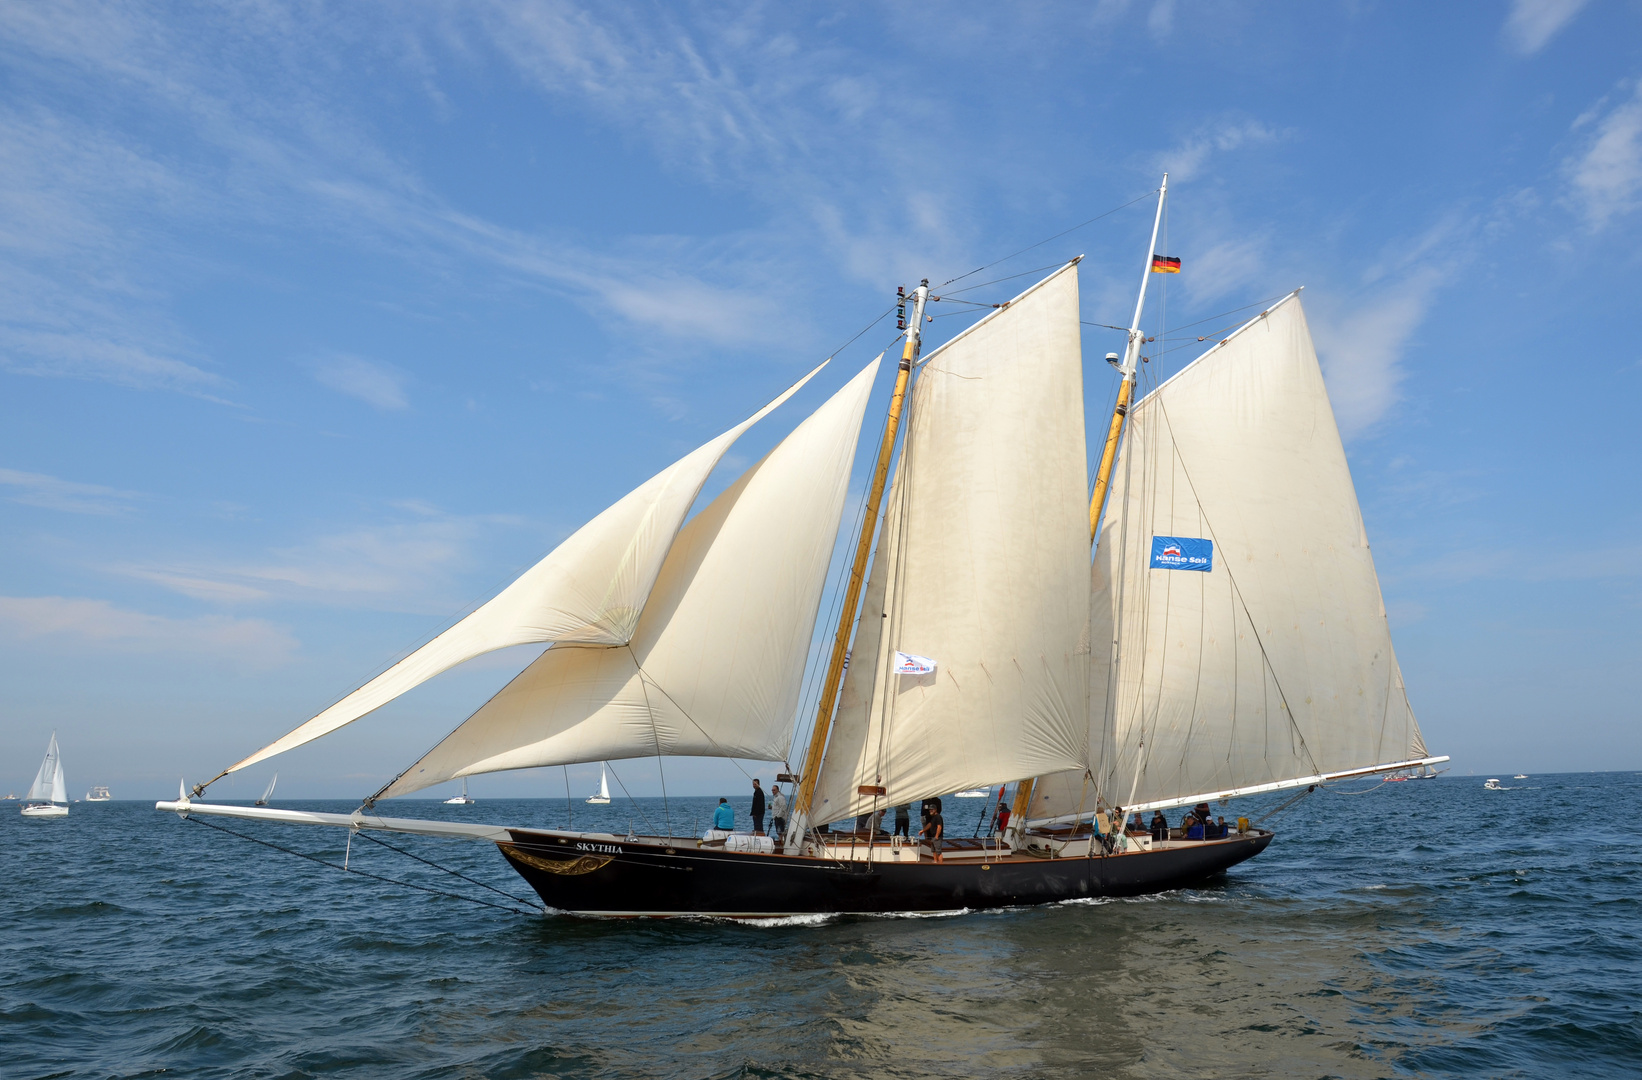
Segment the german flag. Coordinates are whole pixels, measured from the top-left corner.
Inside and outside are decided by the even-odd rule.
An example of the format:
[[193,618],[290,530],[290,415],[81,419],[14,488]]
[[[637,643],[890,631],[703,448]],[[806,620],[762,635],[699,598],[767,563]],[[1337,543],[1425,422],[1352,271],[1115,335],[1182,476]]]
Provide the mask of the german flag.
[[1179,273],[1181,268],[1181,260],[1176,257],[1154,255],[1152,261],[1151,272],[1160,273]]

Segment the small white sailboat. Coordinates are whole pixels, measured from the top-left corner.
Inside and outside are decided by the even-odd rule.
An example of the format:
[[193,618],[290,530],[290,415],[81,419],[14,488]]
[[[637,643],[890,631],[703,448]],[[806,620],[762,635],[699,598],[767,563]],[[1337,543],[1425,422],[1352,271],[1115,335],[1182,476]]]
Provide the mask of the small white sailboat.
[[990,790],[981,788],[973,788],[960,791],[954,793],[954,798],[986,798],[990,797]]
[[256,801],[254,805],[259,806],[264,806],[268,805],[277,782],[278,774],[276,772],[271,779],[269,784],[260,798]]
[[473,805],[478,801],[468,796],[467,781],[465,777],[462,780],[462,789],[460,794],[443,801],[447,805]]
[[69,811],[65,777],[55,733],[53,733],[40,769],[26,796],[21,812],[24,817],[66,817]]
[[89,802],[102,802],[111,801],[111,796],[110,789],[105,786],[93,786],[86,795],[84,801]]
[[585,803],[596,805],[610,804],[610,798],[605,767],[601,766],[601,779],[598,793],[587,798]]

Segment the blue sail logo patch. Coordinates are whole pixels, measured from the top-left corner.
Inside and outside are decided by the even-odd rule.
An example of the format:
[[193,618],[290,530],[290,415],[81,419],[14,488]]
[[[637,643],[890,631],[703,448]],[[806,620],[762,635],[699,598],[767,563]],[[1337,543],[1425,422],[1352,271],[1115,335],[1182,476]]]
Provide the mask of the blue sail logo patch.
[[1213,563],[1213,542],[1207,539],[1160,536],[1153,537],[1150,567],[1154,569],[1187,570],[1211,572]]

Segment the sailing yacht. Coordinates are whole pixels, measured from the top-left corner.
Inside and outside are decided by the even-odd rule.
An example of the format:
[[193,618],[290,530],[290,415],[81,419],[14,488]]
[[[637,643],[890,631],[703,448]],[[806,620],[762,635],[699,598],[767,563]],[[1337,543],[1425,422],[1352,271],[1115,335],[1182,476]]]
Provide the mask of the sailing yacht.
[[585,800],[587,804],[600,805],[610,804],[610,798],[605,767],[601,766],[601,778],[598,792]]
[[444,800],[445,805],[472,805],[476,804],[477,800],[470,798],[468,794],[466,777],[462,777],[462,783],[461,792],[457,795]]
[[[1123,826],[1134,812],[1207,803],[1432,765],[1396,661],[1366,533],[1298,291],[1271,305],[1136,401],[1147,281],[1180,265],[1155,251],[1168,183],[1165,176],[1125,353],[1108,355],[1119,382],[1090,488],[1076,258],[922,356],[928,282],[901,297],[902,348],[875,461],[813,712],[799,710],[806,663],[879,356],[686,523],[705,478],[739,436],[817,375],[819,367],[754,415],[678,461],[604,511],[485,605],[342,700],[219,774],[223,776],[331,733],[464,660],[518,643],[551,643],[520,675],[348,816],[202,803],[206,783],[157,809],[492,841],[552,910],[599,916],[698,914],[750,918],[821,912],[934,912],[1146,893],[1200,882],[1266,850],[1274,834],[1241,818],[1143,834]],[[795,789],[785,834],[754,846],[723,837],[621,834],[381,817],[380,803],[450,780],[489,772],[653,756],[710,756],[783,762]],[[894,805],[1014,783],[1009,823],[997,836],[919,844],[855,829],[855,821]]]
[[278,773],[276,772],[272,777],[267,787],[261,796],[254,804],[256,806],[267,806],[270,800],[277,783]]
[[45,756],[33,783],[26,794],[21,810],[22,816],[39,818],[66,817],[69,812],[66,781],[55,733],[52,733]]

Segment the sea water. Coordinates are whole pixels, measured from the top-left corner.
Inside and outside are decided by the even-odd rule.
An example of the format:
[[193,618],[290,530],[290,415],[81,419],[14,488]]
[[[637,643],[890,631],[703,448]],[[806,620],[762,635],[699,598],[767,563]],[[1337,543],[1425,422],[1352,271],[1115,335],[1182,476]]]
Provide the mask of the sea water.
[[[1642,776],[1610,773],[1537,776],[1485,792],[1481,777],[1352,786],[1314,793],[1271,821],[1279,836],[1265,854],[1202,886],[1143,899],[927,917],[802,918],[757,926],[717,920],[600,921],[510,912],[513,901],[403,856],[335,830],[218,820],[239,832],[435,892],[343,873],[136,803],[78,804],[64,821],[23,820],[12,803],[0,808],[0,1077],[1138,1077],[1634,1077],[1642,1072],[1642,851],[1634,822]],[[568,806],[576,826],[624,832],[670,816],[677,831],[704,825],[714,800],[622,800],[605,807]],[[395,836],[394,843],[513,895],[531,896],[489,843]],[[564,800],[397,803],[397,814],[511,824],[564,826]],[[948,829],[966,835],[980,800],[948,800]],[[1226,808],[1257,817],[1281,798]],[[487,908],[442,896],[447,890],[502,904]],[[350,804],[275,803],[344,812]]]

